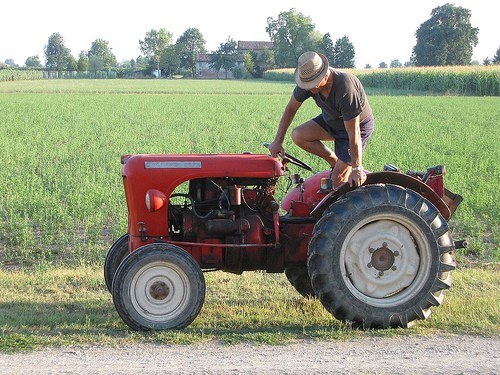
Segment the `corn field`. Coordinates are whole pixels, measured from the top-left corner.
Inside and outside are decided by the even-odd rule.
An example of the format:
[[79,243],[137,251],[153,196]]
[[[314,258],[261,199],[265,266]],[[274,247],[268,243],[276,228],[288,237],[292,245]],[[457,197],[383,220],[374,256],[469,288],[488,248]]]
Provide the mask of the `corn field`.
[[[415,68],[381,69],[345,70],[357,75],[365,87],[387,89],[423,91],[442,94],[457,95],[492,96],[500,96],[500,65],[490,66],[435,67]],[[293,69],[279,69],[266,72],[264,78],[269,80],[284,81],[293,81]]]
[[116,72],[112,71],[83,72],[77,71],[64,71],[60,72],[54,71],[43,71],[44,79],[113,79],[117,77]]
[[43,71],[33,70],[26,70],[4,69],[0,69],[0,81],[8,81],[31,80],[37,80],[44,79]]
[[392,89],[410,90],[427,91],[437,93],[442,93],[456,95],[500,96],[500,66],[489,68],[468,68],[464,67],[452,68],[391,69],[379,70],[371,73],[358,75],[363,84],[368,87],[372,87]]
[[0,71],[0,82],[5,81],[35,80],[50,79],[109,79],[116,78],[117,76],[116,72],[112,71],[83,72],[75,71],[60,71],[62,72],[55,71],[35,70],[13,69],[4,69]]
[[[500,96],[500,65],[486,66],[438,67],[388,69],[350,69],[346,70],[358,76],[365,87],[384,89],[431,92],[440,94],[457,95],[492,96]],[[87,72],[65,71],[60,72],[52,71],[4,69],[0,71],[0,81],[38,80],[47,79],[109,79],[116,78],[116,72],[111,71]],[[294,69],[276,69],[264,73],[264,79],[275,81],[292,82]]]

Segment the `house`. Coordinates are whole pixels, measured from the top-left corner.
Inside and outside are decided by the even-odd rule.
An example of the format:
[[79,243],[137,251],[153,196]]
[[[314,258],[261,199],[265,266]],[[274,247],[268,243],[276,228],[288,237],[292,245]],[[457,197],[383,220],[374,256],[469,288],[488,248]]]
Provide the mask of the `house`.
[[[209,67],[212,61],[213,54],[198,54],[196,57],[196,70],[197,78],[204,78],[211,79],[226,78],[226,72],[224,69],[220,69],[219,72]],[[243,67],[244,65],[243,55],[239,54],[237,58],[236,65],[238,67]],[[233,74],[230,70],[227,73],[227,79],[234,79]]]
[[273,50],[273,42],[257,41],[238,41],[238,49],[242,55],[249,53],[253,53],[255,57],[255,64],[259,67],[262,72],[268,69],[266,62],[266,56],[264,55],[264,51],[269,50]]
[[[238,49],[239,53],[236,64],[237,67],[244,67],[244,55],[249,52],[255,53],[257,59],[256,63],[262,68],[265,68],[262,58],[264,50],[273,48],[273,42],[255,41],[238,41]],[[223,68],[218,72],[210,68],[212,54],[198,54],[196,57],[196,73],[198,78],[209,78],[213,79],[226,77],[226,73]],[[233,77],[232,72],[228,72],[227,78],[232,79]]]
[[257,61],[261,60],[263,53],[264,50],[272,50],[273,48],[273,42],[255,41],[238,41],[238,49],[243,56],[244,54],[249,52],[253,52],[255,53],[257,57]]
[[[218,72],[210,68],[212,54],[197,54],[196,59],[196,74],[198,78],[218,78],[218,75],[217,77]],[[220,76],[220,71],[219,74]]]

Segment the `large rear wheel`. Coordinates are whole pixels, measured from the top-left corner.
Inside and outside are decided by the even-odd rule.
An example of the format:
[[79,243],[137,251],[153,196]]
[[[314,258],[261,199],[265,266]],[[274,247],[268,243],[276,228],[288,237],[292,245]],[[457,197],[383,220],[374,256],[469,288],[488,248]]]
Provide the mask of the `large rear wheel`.
[[453,252],[454,244],[447,224],[434,205],[414,191],[391,185],[365,186],[347,194],[328,209],[317,223],[309,247],[308,265],[313,289],[326,309],[339,319],[366,328],[409,327],[414,320],[428,318],[431,307],[440,305],[443,299],[443,290],[451,287],[451,272],[455,267]]
[[198,264],[191,255],[179,247],[167,244],[148,244],[134,251],[121,263],[114,277],[112,290],[114,303],[117,311],[126,324],[137,330],[162,330],[183,328],[190,324],[199,313],[203,305],[205,297],[205,283],[204,276]]
[[307,298],[314,297],[314,293],[306,265],[288,265],[285,269],[285,274],[287,278],[291,284],[302,296]]

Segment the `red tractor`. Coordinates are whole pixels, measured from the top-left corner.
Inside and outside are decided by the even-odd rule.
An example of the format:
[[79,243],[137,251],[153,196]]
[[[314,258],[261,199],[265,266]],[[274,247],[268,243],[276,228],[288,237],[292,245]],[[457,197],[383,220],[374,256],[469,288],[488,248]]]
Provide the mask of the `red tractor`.
[[[336,319],[364,328],[409,327],[416,319],[427,319],[431,307],[441,305],[444,290],[451,286],[451,271],[455,268],[454,249],[465,245],[465,241],[453,241],[447,222],[463,199],[444,188],[445,166],[430,167],[425,173],[413,172],[402,173],[393,165],[386,165],[383,172],[368,173],[365,185],[353,188],[347,184],[331,190],[328,170],[305,179],[289,172],[288,165],[294,164],[311,171],[308,165],[288,154],[280,160],[265,154],[243,153],[207,155],[128,155],[122,157],[122,173],[128,210],[128,231],[112,245],[105,260],[104,275],[117,311],[126,324],[136,330],[160,330],[186,327],[198,316],[206,295],[203,271],[219,270],[239,274],[244,271],[261,270],[274,273],[283,272],[297,291],[304,296],[316,297]],[[279,205],[274,198],[279,179],[286,179],[289,191]]]

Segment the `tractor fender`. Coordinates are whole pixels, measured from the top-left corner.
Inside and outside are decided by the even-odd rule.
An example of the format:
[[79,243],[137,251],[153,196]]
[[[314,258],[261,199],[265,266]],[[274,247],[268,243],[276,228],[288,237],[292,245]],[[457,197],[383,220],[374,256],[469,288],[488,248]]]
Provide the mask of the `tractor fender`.
[[[385,172],[379,172],[367,173],[367,178],[363,186],[378,184],[388,184],[397,185],[410,190],[414,191],[432,203],[439,211],[446,221],[451,217],[450,209],[440,196],[426,184],[417,178],[397,172],[383,171]],[[348,192],[359,188],[357,187],[352,187],[347,183],[345,183],[325,196],[311,211],[311,216],[319,219],[327,208],[333,203],[339,199]]]
[[327,193],[319,193],[318,191],[320,187],[322,178],[329,178],[331,172],[329,170],[325,170],[311,176],[304,180],[302,184],[298,185],[287,193],[281,201],[281,208],[286,211],[290,213],[293,202],[296,201],[302,202],[306,204],[310,207],[312,207],[320,201]]

